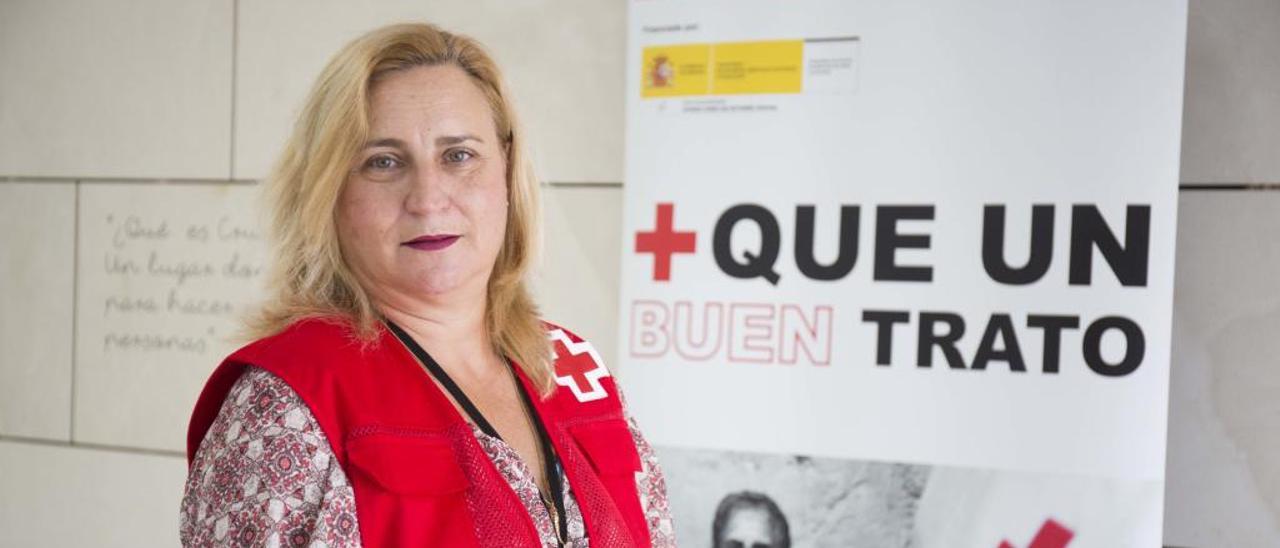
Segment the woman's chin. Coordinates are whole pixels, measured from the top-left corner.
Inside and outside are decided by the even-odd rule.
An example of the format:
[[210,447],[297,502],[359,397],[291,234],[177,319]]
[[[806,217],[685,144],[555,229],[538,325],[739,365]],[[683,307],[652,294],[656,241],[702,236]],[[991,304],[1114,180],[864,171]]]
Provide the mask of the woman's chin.
[[442,297],[457,293],[468,288],[467,277],[455,272],[434,272],[429,274],[416,277],[407,287],[407,291],[411,296],[422,297]]

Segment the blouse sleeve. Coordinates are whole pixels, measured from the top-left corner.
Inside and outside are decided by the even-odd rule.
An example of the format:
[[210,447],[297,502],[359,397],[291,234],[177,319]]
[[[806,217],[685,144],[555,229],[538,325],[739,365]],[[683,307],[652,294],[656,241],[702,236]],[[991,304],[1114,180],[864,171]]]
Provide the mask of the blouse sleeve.
[[196,454],[190,468],[181,505],[180,536],[183,546],[278,546],[355,547],[360,546],[353,491],[315,418],[301,399],[283,380],[260,368],[250,367],[235,383]]
[[625,397],[620,387],[615,383],[629,428],[640,457],[642,467],[636,478],[638,495],[647,521],[653,548],[676,548],[676,541],[674,528],[667,496],[665,477],[654,450],[643,435],[634,418],[627,410]]

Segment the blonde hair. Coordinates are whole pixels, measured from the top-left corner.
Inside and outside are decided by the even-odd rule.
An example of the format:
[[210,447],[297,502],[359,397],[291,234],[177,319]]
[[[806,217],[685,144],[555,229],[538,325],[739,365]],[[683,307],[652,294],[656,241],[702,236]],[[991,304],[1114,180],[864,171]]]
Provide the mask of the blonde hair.
[[509,203],[506,234],[488,281],[485,322],[496,352],[517,362],[545,397],[554,387],[550,345],[524,278],[536,254],[540,223],[538,187],[524,133],[517,120],[506,84],[496,63],[478,42],[466,36],[450,33],[428,23],[392,25],[376,29],[347,44],[331,59],[314,84],[278,162],[266,181],[276,259],[268,284],[268,301],[246,322],[249,336],[255,339],[277,333],[303,318],[336,318],[349,324],[355,336],[369,344],[377,339],[380,315],[342,257],[336,232],[335,212],[340,192],[358,152],[369,137],[369,89],[382,76],[414,67],[453,64],[465,71],[483,92],[491,108],[498,137],[507,144],[507,197]]

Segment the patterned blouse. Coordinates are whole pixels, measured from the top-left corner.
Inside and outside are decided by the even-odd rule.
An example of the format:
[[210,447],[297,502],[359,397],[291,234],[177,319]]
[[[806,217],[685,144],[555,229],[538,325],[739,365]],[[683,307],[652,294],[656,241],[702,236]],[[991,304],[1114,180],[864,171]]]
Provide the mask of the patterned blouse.
[[[183,546],[298,546],[314,548],[360,546],[354,492],[315,418],[301,399],[283,380],[260,368],[250,367],[236,382],[192,461],[181,506],[180,535]],[[558,546],[555,526],[540,496],[533,473],[516,451],[500,439],[489,436],[473,424],[474,433],[481,446],[519,497],[534,522],[544,547]],[[642,470],[636,474],[637,489],[655,548],[676,546],[666,494],[665,480],[654,452],[628,414],[630,430],[641,457]],[[561,472],[570,547],[588,547],[583,518],[566,476]]]

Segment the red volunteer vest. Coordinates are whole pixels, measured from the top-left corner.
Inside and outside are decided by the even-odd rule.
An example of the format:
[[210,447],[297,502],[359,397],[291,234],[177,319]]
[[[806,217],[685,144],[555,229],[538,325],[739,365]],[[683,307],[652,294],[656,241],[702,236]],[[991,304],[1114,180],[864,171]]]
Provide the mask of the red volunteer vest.
[[[187,456],[190,463],[224,400],[247,364],[271,371],[294,389],[315,416],[354,490],[358,523],[364,547],[404,546],[541,546],[536,529],[520,500],[487,457],[469,426],[408,350],[383,326],[377,344],[364,346],[353,340],[347,327],[322,320],[302,320],[276,335],[255,341],[230,355],[212,374],[198,400],[189,426]],[[651,542],[637,492],[634,474],[642,468],[612,380],[592,346],[567,331],[549,325],[556,355],[557,388],[548,399],[531,398],[552,442],[581,509],[591,545],[603,547],[648,547]],[[517,366],[518,378],[531,395],[538,393]]]

